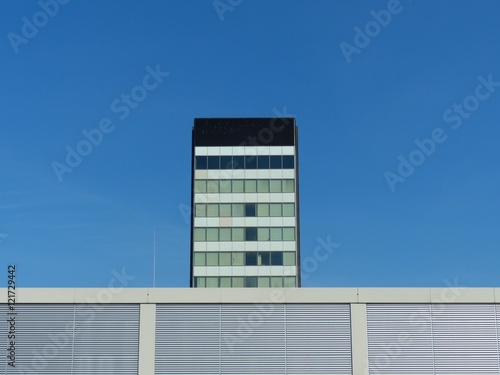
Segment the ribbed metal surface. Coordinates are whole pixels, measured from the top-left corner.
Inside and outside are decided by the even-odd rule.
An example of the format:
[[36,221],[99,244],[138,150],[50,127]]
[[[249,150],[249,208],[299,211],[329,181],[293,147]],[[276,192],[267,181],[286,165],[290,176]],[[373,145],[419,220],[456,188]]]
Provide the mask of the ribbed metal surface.
[[222,305],[221,318],[222,347],[221,352],[221,374],[285,374],[285,320],[284,305],[273,304],[261,305],[246,305]]
[[351,344],[350,311],[349,305],[328,305],[320,304],[312,305],[302,304],[300,305],[286,305],[286,364],[287,374],[351,374]]
[[[62,374],[66,375],[75,374],[138,374],[139,305],[97,305],[92,307],[86,306],[89,311],[100,308],[100,312],[79,317],[76,312],[80,306],[69,304],[17,304],[16,309],[16,368],[7,366],[6,357],[2,356],[4,363],[3,374],[28,374],[39,375]],[[2,322],[0,328],[7,336],[7,326]],[[4,317],[8,313],[4,304],[0,310]],[[7,348],[6,339],[2,339],[2,350]]]
[[435,358],[435,370],[437,374],[499,374],[496,326],[494,305],[432,305],[434,354]]
[[155,366],[156,374],[221,374],[226,375],[249,374],[351,374],[351,355],[350,314],[348,305],[294,305],[272,304],[241,304],[201,305],[157,305],[156,314],[156,355]]
[[219,374],[220,368],[220,305],[157,305],[156,316],[155,374]]
[[368,304],[367,308],[369,359],[370,374],[499,374],[498,330],[498,316],[495,318],[495,305],[480,304],[418,304],[414,305],[392,304]]

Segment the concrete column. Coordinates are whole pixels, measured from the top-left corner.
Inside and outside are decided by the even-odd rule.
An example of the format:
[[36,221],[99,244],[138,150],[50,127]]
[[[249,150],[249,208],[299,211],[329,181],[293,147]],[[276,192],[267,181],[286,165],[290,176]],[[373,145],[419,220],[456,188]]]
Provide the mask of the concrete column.
[[351,304],[351,328],[352,350],[352,365],[353,375],[369,375],[368,360],[368,347],[367,324],[366,304]]
[[156,304],[140,304],[140,317],[139,340],[139,352],[138,375],[153,375],[155,368],[155,339],[156,317]]

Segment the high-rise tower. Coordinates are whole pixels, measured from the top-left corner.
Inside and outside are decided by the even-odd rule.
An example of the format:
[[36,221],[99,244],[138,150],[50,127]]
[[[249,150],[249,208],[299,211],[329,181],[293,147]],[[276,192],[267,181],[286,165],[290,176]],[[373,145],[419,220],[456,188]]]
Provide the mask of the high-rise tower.
[[194,121],[192,136],[192,205],[191,244],[191,287],[300,287],[299,210],[298,187],[298,156],[297,129],[294,118],[199,118]]

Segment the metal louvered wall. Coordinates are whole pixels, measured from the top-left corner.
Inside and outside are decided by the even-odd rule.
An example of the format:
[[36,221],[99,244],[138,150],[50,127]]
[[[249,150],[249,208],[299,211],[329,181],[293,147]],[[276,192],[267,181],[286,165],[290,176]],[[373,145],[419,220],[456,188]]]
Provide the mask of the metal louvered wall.
[[351,351],[350,308],[348,304],[287,305],[283,304],[211,304],[201,305],[173,304],[158,304],[156,310],[156,341],[155,374],[218,374],[230,375],[235,374],[351,374]]
[[[80,305],[70,304],[17,304],[15,308],[16,314],[16,367],[8,366],[6,356],[2,356],[3,365],[0,373],[8,374],[51,375],[122,374],[138,375],[139,314],[139,304]],[[0,349],[3,353],[7,353],[7,324],[2,321],[0,328],[4,335]],[[0,313],[7,317],[7,306],[2,304]]]
[[500,374],[499,334],[500,316],[499,305],[487,304],[369,304],[367,307],[369,374],[444,374]]

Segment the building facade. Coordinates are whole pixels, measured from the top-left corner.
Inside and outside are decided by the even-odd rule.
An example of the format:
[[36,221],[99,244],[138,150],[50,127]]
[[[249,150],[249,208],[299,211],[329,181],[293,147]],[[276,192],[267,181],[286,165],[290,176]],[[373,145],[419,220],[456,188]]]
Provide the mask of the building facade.
[[289,375],[352,375],[445,375],[500,374],[500,288],[466,288],[451,286],[447,288],[217,288],[208,289],[188,288],[121,288],[113,287],[98,289],[17,288],[15,305],[8,305],[7,289],[1,289],[0,310],[0,332],[4,335],[0,345],[2,352],[0,373],[35,375],[89,375],[102,374],[125,375],[243,375]]
[[191,250],[191,287],[300,287],[300,254],[298,160],[298,136],[294,118],[199,118],[194,121],[192,138],[192,201]]

